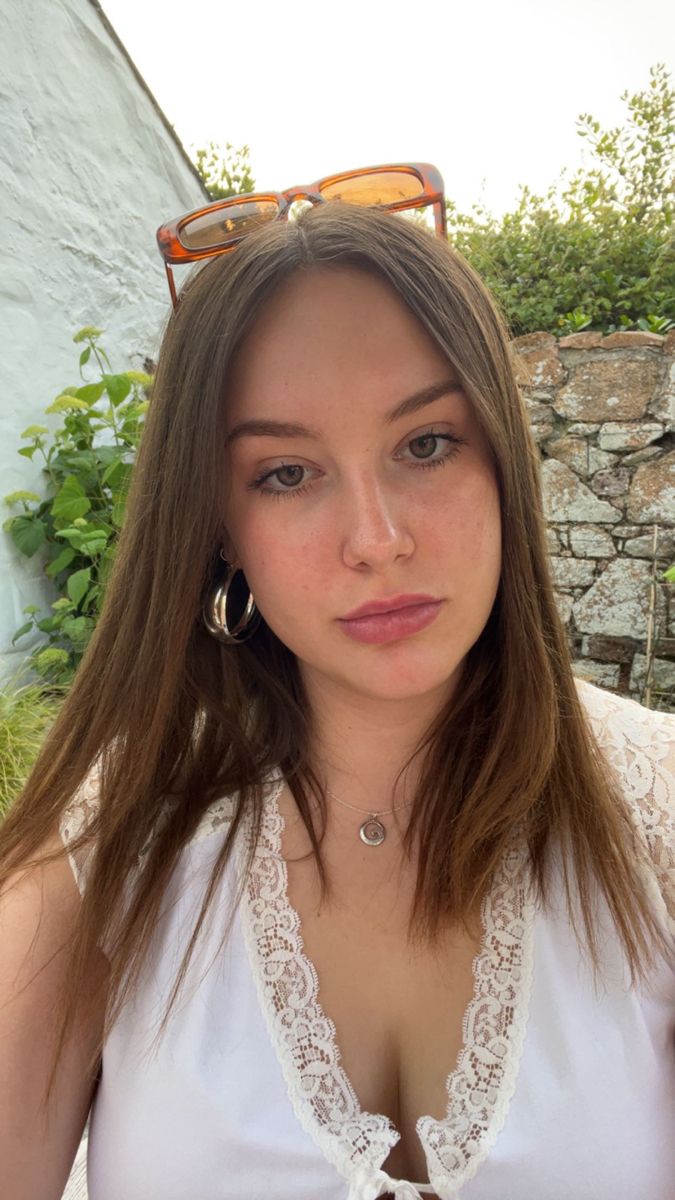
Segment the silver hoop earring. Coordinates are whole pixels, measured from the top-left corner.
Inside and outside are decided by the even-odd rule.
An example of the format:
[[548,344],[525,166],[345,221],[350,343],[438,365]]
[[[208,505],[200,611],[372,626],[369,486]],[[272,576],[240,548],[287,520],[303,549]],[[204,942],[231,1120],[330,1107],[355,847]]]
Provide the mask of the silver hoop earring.
[[202,613],[204,624],[211,635],[223,644],[238,644],[248,639],[256,630],[260,621],[260,614],[256,607],[250,588],[242,613],[231,628],[228,624],[227,613],[228,599],[233,582],[239,572],[245,583],[245,577],[240,569],[233,569],[225,559],[221,550],[221,557],[225,565],[225,576],[218,583],[204,603]]

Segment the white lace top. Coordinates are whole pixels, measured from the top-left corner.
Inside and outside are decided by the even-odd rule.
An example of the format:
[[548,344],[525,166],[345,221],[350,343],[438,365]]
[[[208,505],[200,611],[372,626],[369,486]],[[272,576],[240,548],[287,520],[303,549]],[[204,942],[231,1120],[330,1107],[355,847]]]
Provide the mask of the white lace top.
[[[427,1158],[428,1183],[393,1179],[382,1167],[399,1136],[388,1117],[363,1111],[341,1065],[335,1028],[321,1008],[316,971],[304,953],[299,918],[287,899],[285,865],[279,853],[283,826],[277,803],[281,780],[269,783],[262,839],[224,950],[218,952],[222,926],[243,860],[245,829],[192,961],[187,984],[161,1041],[154,1037],[232,807],[228,798],[213,804],[179,860],[141,985],[125,1008],[104,1047],[102,1079],[91,1114],[88,1159],[89,1200],[372,1200],[391,1192],[397,1200],[414,1200],[430,1192],[445,1200],[671,1200],[675,1197],[675,914],[664,901],[666,879],[675,885],[675,717],[653,712],[586,684],[579,685],[597,737],[629,796],[649,850],[652,901],[673,939],[673,959],[659,964],[646,984],[634,990],[604,902],[597,902],[604,961],[599,986],[569,924],[560,877],[554,880],[552,911],[535,905],[523,855],[515,849],[506,859],[483,908],[484,941],[474,965],[475,991],[464,1018],[462,1054],[447,1080],[448,1106],[443,1121],[421,1114],[416,1128]],[[83,793],[63,820],[65,843],[78,831],[94,798]],[[80,887],[86,886],[86,864],[72,862]]]

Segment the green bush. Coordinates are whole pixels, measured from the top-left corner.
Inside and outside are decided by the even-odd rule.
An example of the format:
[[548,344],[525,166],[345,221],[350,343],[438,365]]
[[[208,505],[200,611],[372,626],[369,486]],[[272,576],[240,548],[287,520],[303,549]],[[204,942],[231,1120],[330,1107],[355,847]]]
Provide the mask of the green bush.
[[542,330],[557,334],[589,328],[604,332],[635,328],[664,333],[675,324],[675,93],[664,65],[652,68],[647,89],[634,95],[622,94],[628,110],[625,126],[606,131],[587,113],[578,119],[578,132],[589,144],[593,163],[565,182],[564,176],[541,197],[522,187],[516,209],[498,220],[480,205],[463,215],[452,202],[447,207],[451,243],[469,260],[497,296],[515,335]]
[[15,678],[5,683],[0,691],[0,819],[4,816],[20,791],[40,748],[44,737],[56,716],[61,698],[59,691],[39,683],[19,684]]
[[45,571],[59,594],[49,614],[41,615],[34,604],[23,610],[28,619],[14,635],[14,643],[36,629],[47,636],[30,654],[31,667],[47,681],[68,684],[84,652],[99,613],[123,518],[131,473],[143,425],[152,377],[142,372],[111,373],[107,355],[98,342],[102,331],[88,326],[74,335],[74,342],[85,345],[79,356],[80,374],[93,363],[97,368],[94,379],[63,389],[45,412],[62,415],[62,424],[52,432],[44,425],[29,426],[20,437],[29,443],[18,451],[23,457],[42,459],[48,496],[20,490],[5,497],[6,504],[20,510],[3,523],[19,552],[29,558],[40,552],[45,558]]

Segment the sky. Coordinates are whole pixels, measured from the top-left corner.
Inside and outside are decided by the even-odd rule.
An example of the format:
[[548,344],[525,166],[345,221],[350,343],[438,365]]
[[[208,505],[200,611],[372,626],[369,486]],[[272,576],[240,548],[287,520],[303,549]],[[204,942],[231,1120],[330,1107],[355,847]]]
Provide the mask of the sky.
[[576,134],[576,117],[590,111],[604,126],[623,123],[626,110],[619,96],[647,87],[650,66],[662,61],[675,74],[675,5],[666,0],[639,5],[633,0],[494,0],[420,3],[373,0],[288,0],[188,0],[151,3],[146,0],[100,0],[104,11],[186,149],[212,142],[248,146],[257,188],[279,190],[349,168],[394,161],[427,161],[441,168],[447,194],[464,210],[480,201],[497,214],[510,210],[522,183],[541,193],[565,168],[574,169],[582,160],[584,142]]

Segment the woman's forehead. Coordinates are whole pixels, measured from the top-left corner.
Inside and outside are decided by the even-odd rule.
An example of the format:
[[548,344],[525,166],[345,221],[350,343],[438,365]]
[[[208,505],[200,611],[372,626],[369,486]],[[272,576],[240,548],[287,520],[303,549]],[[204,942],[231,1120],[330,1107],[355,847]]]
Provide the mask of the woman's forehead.
[[285,396],[298,398],[353,387],[379,385],[383,392],[404,394],[453,374],[445,355],[393,287],[374,274],[349,266],[297,271],[280,285],[266,302],[231,361],[228,383],[228,399],[235,407],[269,394],[280,403]]

